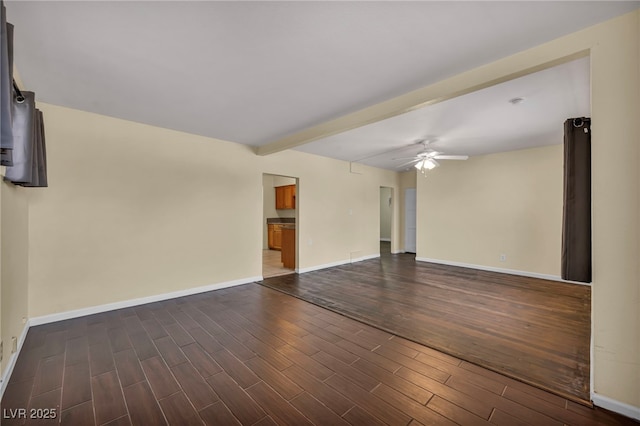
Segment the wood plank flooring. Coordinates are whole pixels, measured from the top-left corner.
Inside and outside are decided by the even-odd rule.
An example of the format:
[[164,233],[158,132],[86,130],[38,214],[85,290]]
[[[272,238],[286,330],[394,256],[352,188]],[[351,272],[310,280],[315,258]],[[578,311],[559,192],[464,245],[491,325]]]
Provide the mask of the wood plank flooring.
[[[545,280],[414,261],[414,255],[407,254],[389,255],[382,250],[381,258],[303,274],[265,279],[262,284],[345,315],[456,357],[553,392],[572,401],[589,404],[590,304],[591,287]],[[384,347],[377,350],[381,355],[390,354]],[[327,332],[338,333],[335,329],[328,327]],[[421,355],[418,360],[423,362],[426,356]]]
[[[236,287],[34,327],[30,329],[2,401],[2,425],[45,424],[82,425],[306,425],[428,425],[624,425],[636,423],[602,409],[590,409],[525,384],[266,287],[250,284]],[[56,418],[48,420],[15,417],[18,409],[55,409]]]

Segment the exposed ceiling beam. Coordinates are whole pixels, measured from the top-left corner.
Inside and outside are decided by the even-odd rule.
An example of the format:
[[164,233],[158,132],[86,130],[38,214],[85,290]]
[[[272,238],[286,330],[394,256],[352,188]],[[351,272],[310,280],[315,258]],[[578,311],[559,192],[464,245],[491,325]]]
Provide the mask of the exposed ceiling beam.
[[[262,156],[272,154],[297,147],[319,139],[389,118],[489,87],[577,59],[590,55],[588,49],[579,52],[550,60],[541,64],[522,68],[518,68],[518,61],[513,61],[513,57],[509,57],[485,66],[459,74],[455,76],[377,104],[303,130],[275,141],[256,148],[256,154]],[[496,76],[495,68],[501,69],[501,77],[487,80],[488,75]],[[523,55],[522,52],[513,56]]]

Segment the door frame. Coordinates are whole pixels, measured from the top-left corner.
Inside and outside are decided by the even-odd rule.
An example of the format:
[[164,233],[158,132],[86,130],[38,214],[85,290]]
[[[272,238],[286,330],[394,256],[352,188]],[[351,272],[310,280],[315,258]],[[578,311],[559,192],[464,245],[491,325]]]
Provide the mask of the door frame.
[[[262,251],[264,247],[265,230],[264,203],[265,196],[264,191],[264,176],[280,177],[294,179],[296,188],[295,201],[295,223],[296,227],[295,240],[295,266],[291,273],[299,274],[300,254],[300,234],[299,230],[300,204],[300,178],[296,176],[291,176],[284,174],[271,173],[267,172],[263,172],[262,175],[263,179],[261,179],[262,191],[261,190],[262,197],[263,213],[261,216],[260,236],[261,240],[261,250],[260,257],[262,260]],[[264,266],[263,264],[261,273],[263,273]]]

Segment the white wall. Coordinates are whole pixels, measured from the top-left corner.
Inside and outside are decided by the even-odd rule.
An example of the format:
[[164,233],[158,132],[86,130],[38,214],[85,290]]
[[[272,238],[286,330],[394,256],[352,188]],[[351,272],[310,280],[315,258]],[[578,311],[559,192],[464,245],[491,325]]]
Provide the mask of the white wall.
[[284,176],[275,175],[271,175],[273,178],[273,183],[274,187],[281,186],[291,185],[295,185],[297,183],[296,182],[295,178]]
[[[466,161],[443,161],[440,167],[428,172],[426,177],[419,175],[417,179],[418,196],[418,234],[417,257],[500,268],[555,276],[560,277],[562,217],[563,169],[563,145],[554,145],[545,147],[474,157]],[[506,261],[500,261],[500,254],[506,254]]]

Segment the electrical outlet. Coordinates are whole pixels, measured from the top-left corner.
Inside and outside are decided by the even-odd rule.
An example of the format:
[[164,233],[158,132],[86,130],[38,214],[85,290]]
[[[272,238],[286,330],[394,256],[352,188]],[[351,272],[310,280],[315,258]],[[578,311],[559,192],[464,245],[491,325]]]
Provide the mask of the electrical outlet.
[[499,260],[501,261],[499,262],[505,262],[506,260],[506,254],[500,254]]
[[14,335],[14,337],[12,337],[12,347],[11,351],[12,353],[16,353],[17,351],[17,339]]

